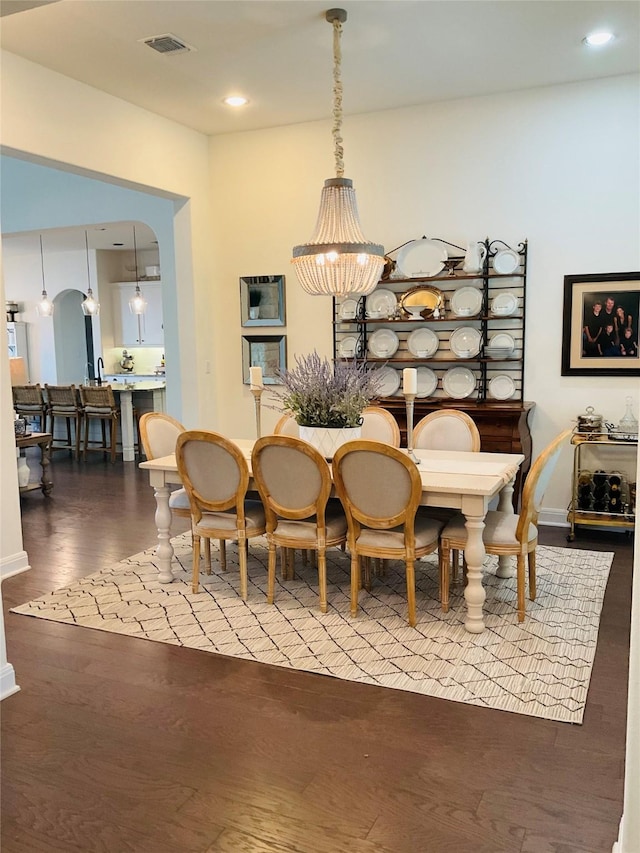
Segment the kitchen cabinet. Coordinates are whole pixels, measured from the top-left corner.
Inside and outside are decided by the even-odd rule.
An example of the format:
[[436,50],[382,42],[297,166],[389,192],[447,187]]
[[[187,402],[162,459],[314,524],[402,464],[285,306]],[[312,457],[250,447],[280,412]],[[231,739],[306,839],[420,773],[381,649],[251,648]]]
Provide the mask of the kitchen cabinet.
[[147,303],[145,313],[141,315],[132,314],[129,307],[129,301],[135,294],[136,286],[135,282],[124,282],[116,284],[113,290],[113,306],[115,345],[119,347],[158,346],[164,346],[163,318],[162,307],[162,288],[160,282],[142,282],[140,286],[143,296]]

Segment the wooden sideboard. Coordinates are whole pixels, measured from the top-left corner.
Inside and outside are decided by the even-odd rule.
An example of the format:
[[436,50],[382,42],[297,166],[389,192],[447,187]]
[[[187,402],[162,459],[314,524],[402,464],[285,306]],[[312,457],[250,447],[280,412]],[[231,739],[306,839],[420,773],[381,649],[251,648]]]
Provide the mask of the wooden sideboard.
[[[518,509],[524,480],[531,464],[532,442],[528,422],[529,415],[535,406],[534,402],[484,402],[457,400],[448,401],[428,399],[415,399],[414,424],[431,412],[450,408],[465,412],[473,419],[477,426],[481,437],[481,450],[485,452],[521,453],[526,457],[519,471],[514,490],[514,508]],[[406,410],[404,397],[383,399],[379,404],[393,414],[400,427],[403,445],[406,446]]]

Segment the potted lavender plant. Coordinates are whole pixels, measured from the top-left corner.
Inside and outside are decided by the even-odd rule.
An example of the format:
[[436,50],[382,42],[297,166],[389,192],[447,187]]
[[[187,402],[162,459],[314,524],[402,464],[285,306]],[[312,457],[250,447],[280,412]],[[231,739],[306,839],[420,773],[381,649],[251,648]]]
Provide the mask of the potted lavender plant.
[[308,355],[295,357],[295,368],[279,371],[278,375],[283,387],[282,392],[275,392],[278,408],[294,417],[299,426],[301,437],[318,448],[328,458],[332,458],[335,451],[342,443],[361,437],[362,412],[378,394],[378,381],[375,375],[367,369],[365,364],[354,361],[341,361],[334,363],[314,352]]

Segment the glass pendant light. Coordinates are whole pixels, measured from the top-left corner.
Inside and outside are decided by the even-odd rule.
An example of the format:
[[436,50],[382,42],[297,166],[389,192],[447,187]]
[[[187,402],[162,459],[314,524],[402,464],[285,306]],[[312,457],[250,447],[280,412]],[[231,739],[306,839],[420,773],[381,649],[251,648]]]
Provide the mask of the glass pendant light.
[[92,291],[90,280],[90,264],[88,244],[88,235],[85,229],[85,239],[88,283],[87,294],[81,305],[82,311],[85,316],[98,316],[100,312],[100,304],[95,298]]
[[36,305],[36,309],[39,316],[44,317],[52,317],[54,310],[54,305],[53,301],[49,299],[46,289],[45,282],[44,265],[43,248],[42,237],[40,234],[41,271],[42,269],[42,285],[43,287],[40,301]]
[[138,277],[138,271],[137,250],[135,226],[133,226],[134,261],[135,265],[136,285],[135,292],[129,301],[129,307],[132,314],[140,316],[145,313],[147,303],[140,288]]
[[334,84],[333,93],[333,130],[336,177],[325,181],[315,230],[308,244],[294,246],[292,262],[303,289],[313,295],[343,296],[349,294],[368,294],[373,290],[380,279],[385,263],[383,246],[369,242],[364,237],[359,220],[355,192],[352,181],[344,177],[343,151],[341,134],[342,116],[342,94],[340,41],[343,23],[348,18],[344,9],[330,9],[325,14],[326,20],[333,25]]

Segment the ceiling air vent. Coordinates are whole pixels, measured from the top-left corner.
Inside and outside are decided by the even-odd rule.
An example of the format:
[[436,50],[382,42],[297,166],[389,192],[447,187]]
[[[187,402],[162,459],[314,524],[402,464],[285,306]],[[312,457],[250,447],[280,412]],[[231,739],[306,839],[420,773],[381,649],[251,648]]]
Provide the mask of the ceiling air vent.
[[171,34],[165,34],[140,40],[149,47],[162,54],[174,54],[194,51],[196,49]]

